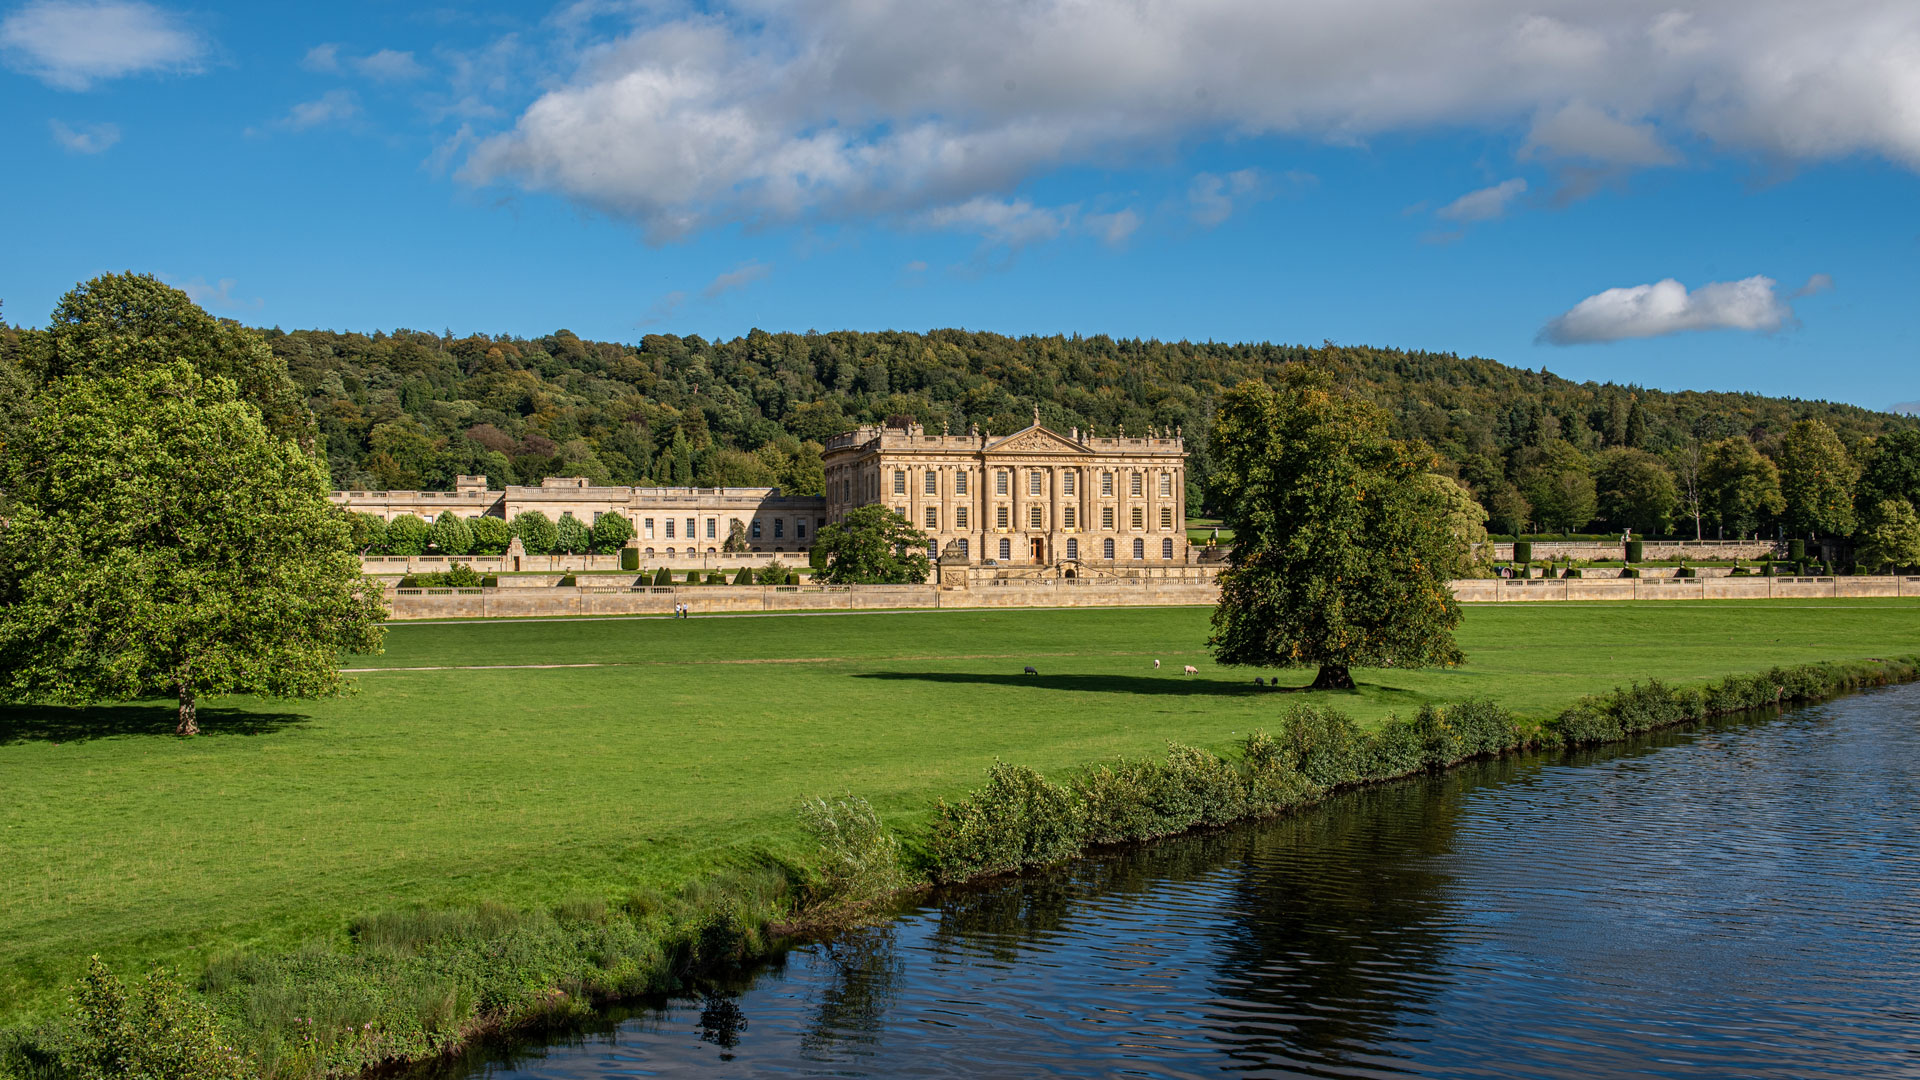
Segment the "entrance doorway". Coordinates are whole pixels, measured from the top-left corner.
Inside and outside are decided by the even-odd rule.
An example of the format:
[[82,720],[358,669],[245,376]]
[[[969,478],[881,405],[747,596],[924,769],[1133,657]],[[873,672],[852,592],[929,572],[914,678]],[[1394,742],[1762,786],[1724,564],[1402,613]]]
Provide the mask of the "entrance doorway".
[[1031,538],[1031,547],[1032,561],[1037,564],[1044,564],[1046,560],[1046,543],[1044,538]]

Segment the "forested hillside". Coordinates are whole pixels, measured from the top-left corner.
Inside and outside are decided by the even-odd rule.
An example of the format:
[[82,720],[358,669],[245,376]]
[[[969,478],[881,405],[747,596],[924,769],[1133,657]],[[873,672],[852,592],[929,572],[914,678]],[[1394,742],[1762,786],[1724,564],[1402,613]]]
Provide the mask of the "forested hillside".
[[[442,488],[458,473],[485,473],[493,484],[534,483],[549,475],[584,475],[601,482],[715,485],[777,484],[798,494],[821,491],[818,442],[858,424],[910,417],[935,430],[1009,432],[1029,424],[1034,405],[1054,428],[1089,427],[1099,434],[1181,428],[1187,436],[1197,496],[1209,479],[1206,438],[1216,395],[1239,380],[1264,377],[1289,360],[1331,363],[1349,388],[1386,409],[1399,436],[1425,440],[1490,512],[1495,530],[1631,525],[1645,531],[1700,527],[1732,533],[1771,526],[1783,512],[1777,497],[1746,489],[1776,484],[1786,433],[1797,420],[1818,420],[1835,434],[1854,462],[1868,458],[1876,435],[1920,428],[1920,420],[1838,404],[1735,393],[1666,392],[1622,385],[1585,383],[1452,354],[1366,347],[1166,342],[1087,337],[1012,337],[963,331],[751,334],[725,342],[651,334],[634,344],[586,341],[564,330],[536,339],[406,332],[366,334],[273,330],[264,335],[311,403],[335,482],[342,488]],[[10,350],[31,349],[31,332],[10,331]]]

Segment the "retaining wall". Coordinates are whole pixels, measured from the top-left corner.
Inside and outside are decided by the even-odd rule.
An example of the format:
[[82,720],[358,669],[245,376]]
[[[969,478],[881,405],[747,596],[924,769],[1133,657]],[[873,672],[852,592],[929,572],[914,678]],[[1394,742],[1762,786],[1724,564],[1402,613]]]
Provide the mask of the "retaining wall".
[[925,586],[693,586],[616,588],[594,587],[435,589],[388,589],[386,595],[393,619],[516,617],[671,614],[677,604],[688,604],[694,614],[826,610],[1212,605],[1218,601],[1218,588],[1211,583],[1140,580],[1136,582],[1019,582],[971,589]]
[[[1642,560],[1690,559],[1696,560],[1755,559],[1771,556],[1786,556],[1786,544],[1772,541],[1719,541],[1643,540]],[[1618,560],[1624,556],[1624,545],[1618,542],[1574,541],[1532,541],[1532,553],[1535,563],[1551,559],[1600,560]],[[1510,541],[1491,544],[1495,561],[1512,561],[1514,546]]]
[[1456,599],[1464,603],[1568,601],[1817,598],[1842,598],[1920,596],[1920,577],[1770,577],[1642,578],[1485,579],[1452,582]]

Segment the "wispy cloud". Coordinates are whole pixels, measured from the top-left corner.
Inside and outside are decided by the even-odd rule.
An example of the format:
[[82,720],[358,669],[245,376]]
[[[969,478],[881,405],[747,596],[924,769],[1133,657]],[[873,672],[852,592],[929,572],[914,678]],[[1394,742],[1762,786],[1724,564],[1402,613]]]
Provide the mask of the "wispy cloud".
[[426,68],[417,62],[412,52],[382,49],[353,62],[355,69],[361,74],[371,79],[384,82],[399,82],[417,80],[427,74]]
[[163,280],[186,293],[190,299],[203,307],[215,310],[257,310],[265,306],[262,298],[246,299],[233,295],[238,282],[232,278],[222,278],[210,285],[202,275],[183,280],[172,275],[161,274]]
[[300,66],[306,70],[323,73],[338,73],[341,69],[338,44],[325,43],[312,47],[303,57]]
[[741,289],[768,276],[772,271],[773,265],[755,260],[747,263],[733,270],[719,274],[701,291],[701,299],[712,300],[727,293]]
[[206,40],[175,14],[136,0],[34,0],[0,19],[0,54],[13,67],[63,90],[87,90],[97,81],[150,72],[195,72],[209,49]]
[[1143,223],[1141,215],[1133,209],[1129,208],[1111,213],[1088,214],[1084,220],[1085,228],[1109,247],[1121,247]]
[[317,99],[294,105],[281,123],[292,130],[301,131],[351,120],[359,116],[360,108],[357,97],[351,90],[336,89],[327,92]]
[[[1793,322],[1793,308],[1779,295],[1775,279],[1758,275],[1737,281],[1708,283],[1690,291],[1674,278],[1637,286],[1609,289],[1589,297],[1544,325],[1536,340],[1555,345],[1589,344],[1698,331],[1728,329],[1772,333]],[[1828,288],[1832,279],[1817,274],[1808,286],[1823,278]],[[1805,288],[1794,295],[1810,295]]]
[[51,119],[49,124],[54,140],[70,152],[87,155],[102,153],[120,141],[121,135],[119,128],[111,123],[92,124],[77,129],[57,119]]
[[729,293],[741,290],[771,274],[774,265],[756,259],[716,275],[695,296],[684,290],[670,291],[656,300],[636,323],[639,328],[667,322],[684,311],[691,300],[697,299],[703,303],[711,302]]
[[[1202,172],[1195,175],[1189,185],[1187,195],[1190,216],[1198,224],[1210,228],[1220,225],[1241,209],[1271,196],[1274,186],[1263,172],[1252,167],[1221,174]],[[1283,178],[1290,186],[1304,187],[1315,181],[1309,173],[1289,172]]]
[[1529,185],[1525,179],[1516,177],[1463,195],[1435,211],[1435,217],[1464,224],[1494,220],[1503,216],[1512,202],[1527,191]]

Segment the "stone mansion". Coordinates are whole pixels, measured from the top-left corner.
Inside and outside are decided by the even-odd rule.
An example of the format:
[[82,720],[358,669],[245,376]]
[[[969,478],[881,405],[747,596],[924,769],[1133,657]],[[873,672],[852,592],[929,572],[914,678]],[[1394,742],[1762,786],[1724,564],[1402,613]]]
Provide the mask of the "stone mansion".
[[776,488],[716,488],[593,486],[583,478],[548,478],[538,485],[489,490],[485,477],[459,477],[454,491],[335,491],[334,504],[389,519],[408,513],[430,520],[450,511],[465,517],[503,517],[536,510],[555,520],[567,512],[588,525],[604,513],[623,513],[635,524],[636,545],[648,559],[718,554],[737,520],[752,553],[807,552],[821,528],[860,505],[890,506],[928,535],[930,552],[945,564],[1062,565],[1097,563],[1160,567],[1190,562],[1185,526],[1184,443],[1178,432],[1101,439],[1075,429],[1065,436],[1035,423],[1008,436],[929,434],[917,424],[905,428],[865,427],[828,439],[824,454],[827,496],[785,496]]

